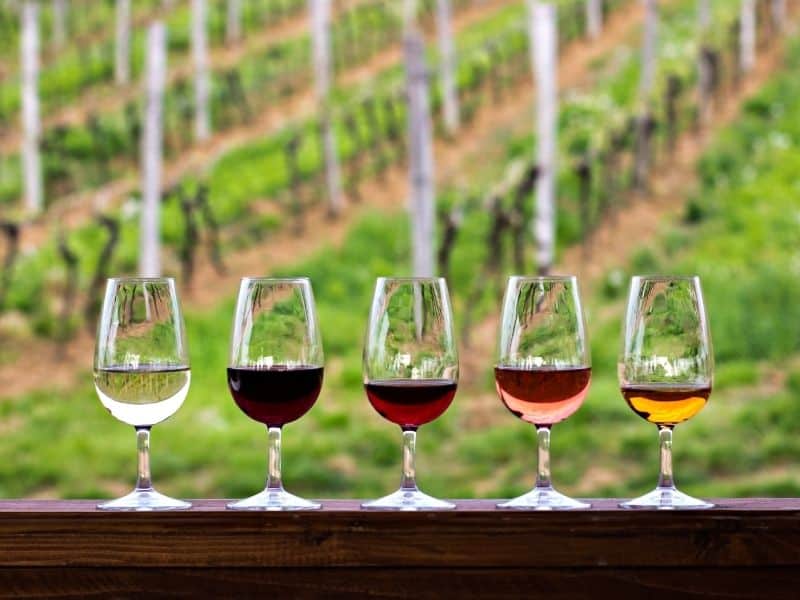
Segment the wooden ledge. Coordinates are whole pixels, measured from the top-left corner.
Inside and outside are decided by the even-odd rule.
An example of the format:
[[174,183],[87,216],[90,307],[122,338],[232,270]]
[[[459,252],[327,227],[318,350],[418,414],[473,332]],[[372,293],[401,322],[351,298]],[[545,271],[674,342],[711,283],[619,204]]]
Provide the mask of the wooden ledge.
[[594,500],[591,510],[567,512],[501,511],[489,500],[458,501],[458,510],[437,512],[373,512],[360,510],[358,500],[325,500],[323,510],[291,513],[226,511],[222,500],[197,500],[189,512],[112,513],[95,510],[95,501],[0,501],[0,596],[82,596],[97,588],[109,595],[125,595],[148,589],[170,594],[185,590],[227,596],[251,593],[281,592],[293,596],[314,596],[329,592],[424,596],[434,590],[482,596],[513,595],[547,589],[549,598],[601,598],[605,588],[616,597],[685,593],[699,593],[738,598],[796,598],[800,587],[800,499],[714,499],[719,508],[702,511],[633,511],[618,509],[616,500]]

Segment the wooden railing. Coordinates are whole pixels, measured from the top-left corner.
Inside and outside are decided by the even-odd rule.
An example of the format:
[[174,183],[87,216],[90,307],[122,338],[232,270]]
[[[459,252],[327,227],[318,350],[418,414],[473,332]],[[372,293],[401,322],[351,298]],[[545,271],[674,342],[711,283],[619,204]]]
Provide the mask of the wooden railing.
[[141,592],[150,596],[235,597],[272,594],[272,598],[359,595],[459,598],[463,597],[622,598],[797,598],[800,593],[800,499],[721,499],[714,510],[675,512],[620,510],[614,500],[597,500],[589,511],[541,513],[498,511],[491,500],[458,501],[458,510],[447,512],[365,512],[356,501],[329,500],[322,511],[283,513],[226,511],[221,500],[199,500],[188,512],[108,513],[95,510],[95,503],[87,501],[0,501],[0,597],[128,597]]

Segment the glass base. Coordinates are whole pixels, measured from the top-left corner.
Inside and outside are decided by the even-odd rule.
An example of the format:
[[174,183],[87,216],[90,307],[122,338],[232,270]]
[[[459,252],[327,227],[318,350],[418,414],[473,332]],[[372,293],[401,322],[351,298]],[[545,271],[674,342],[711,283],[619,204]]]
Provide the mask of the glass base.
[[706,501],[689,496],[679,491],[674,487],[657,487],[656,489],[644,495],[626,502],[620,503],[619,507],[630,509],[678,510],[692,510],[713,508],[715,505]]
[[368,510],[397,510],[406,511],[429,510],[451,510],[456,508],[455,504],[450,502],[434,498],[416,489],[407,489],[401,488],[395,492],[379,499],[373,501],[362,503],[361,508]]
[[541,511],[588,509],[592,504],[579,501],[566,496],[560,493],[551,487],[535,487],[534,489],[518,497],[502,503],[497,504],[497,508],[502,509],[534,510]]
[[98,504],[97,508],[101,510],[116,511],[151,511],[184,510],[191,508],[191,503],[166,496],[152,489],[147,490],[136,490],[120,498]]
[[316,502],[304,499],[287,492],[281,488],[279,489],[266,489],[255,495],[245,499],[227,504],[227,508],[231,510],[252,510],[275,511],[308,510],[316,510],[321,508],[321,504]]

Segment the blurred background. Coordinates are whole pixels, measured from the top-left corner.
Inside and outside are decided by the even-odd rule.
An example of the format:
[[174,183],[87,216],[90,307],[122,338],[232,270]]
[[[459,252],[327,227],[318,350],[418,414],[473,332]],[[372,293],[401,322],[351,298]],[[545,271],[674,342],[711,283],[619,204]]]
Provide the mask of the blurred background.
[[[326,354],[324,390],[313,410],[284,430],[284,480],[289,490],[308,497],[375,497],[396,488],[400,464],[399,431],[370,408],[362,387],[361,346],[375,277],[433,270],[449,279],[461,349],[461,380],[455,402],[443,417],[419,430],[419,486],[440,497],[509,497],[532,487],[535,473],[535,429],[510,415],[495,394],[492,372],[502,289],[511,273],[577,273],[585,302],[594,358],[592,387],[583,408],[552,433],[554,485],[576,496],[628,496],[652,489],[657,473],[657,430],[632,414],[620,394],[615,374],[620,328],[630,274],[646,272],[695,273],[702,277],[717,359],[714,391],[704,412],[675,431],[675,466],[677,485],[694,496],[800,495],[800,43],[798,0],[331,0],[0,0],[0,497],[68,498],[117,496],[133,487],[135,435],[103,409],[93,390],[91,367],[96,319],[107,276],[161,272],[179,281],[192,358],[193,382],[178,414],[153,430],[153,477],[161,492],[184,497],[244,497],[262,488],[266,469],[266,429],[240,412],[227,391],[225,371],[237,280],[244,275],[308,275],[314,284]],[[433,235],[411,237],[433,217]]]

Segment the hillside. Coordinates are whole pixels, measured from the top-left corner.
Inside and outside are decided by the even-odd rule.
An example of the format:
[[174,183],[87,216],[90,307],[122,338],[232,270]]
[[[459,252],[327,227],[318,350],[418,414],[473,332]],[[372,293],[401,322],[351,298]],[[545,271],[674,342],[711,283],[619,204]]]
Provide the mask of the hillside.
[[[560,174],[560,252],[562,268],[583,268],[592,345],[594,380],[584,408],[553,432],[553,479],[565,492],[583,496],[626,496],[649,489],[656,480],[656,432],[627,409],[616,383],[616,356],[621,314],[629,275],[647,270],[700,274],[706,294],[717,358],[717,375],[709,407],[675,433],[675,468],[678,485],[694,495],[799,495],[800,487],[793,466],[800,456],[797,442],[800,338],[793,300],[798,293],[797,171],[800,164],[800,44],[795,36],[763,47],[758,68],[735,88],[727,73],[714,125],[698,135],[691,127],[692,95],[681,96],[681,128],[672,154],[666,152],[667,133],[659,128],[659,153],[647,190],[631,192],[622,176],[614,199],[602,205],[602,184],[593,189],[591,230],[581,218],[579,189],[572,162],[586,147],[604,149],[605,134],[636,111],[638,15],[632,11],[612,19],[600,46],[576,44],[562,56],[562,155],[567,158]],[[237,271],[259,266],[275,275],[308,275],[314,283],[326,353],[325,385],[318,403],[306,417],[286,428],[284,466],[286,484],[297,493],[316,497],[375,496],[396,486],[399,432],[373,412],[362,393],[361,338],[375,276],[408,271],[409,253],[403,169],[394,166],[364,181],[362,202],[337,223],[325,223],[321,208],[307,215],[305,236],[295,239],[283,217],[276,234],[247,248],[225,247],[232,274],[218,278],[205,265],[197,272],[196,289],[186,296],[186,319],[192,355],[193,383],[186,404],[174,418],[153,430],[154,479],[166,493],[188,497],[245,496],[263,484],[265,432],[245,418],[229,398],[224,372]],[[487,102],[459,140],[436,142],[442,177],[439,204],[444,214],[462,206],[465,214],[448,265],[459,331],[471,310],[471,346],[462,350],[463,383],[448,414],[420,430],[418,471],[421,484],[431,494],[451,497],[508,496],[524,491],[533,482],[533,431],[512,417],[494,397],[491,364],[493,317],[498,311],[496,284],[515,269],[512,236],[505,236],[499,264],[487,269],[493,214],[483,202],[514,161],[532,154],[530,111],[533,89],[509,86],[504,101]],[[0,496],[105,497],[125,492],[132,469],[133,434],[108,416],[97,401],[88,374],[89,338],[85,335],[66,384],[5,395],[0,405]],[[664,31],[674,43],[662,49],[664,87],[670,73],[694,84],[693,2],[676,2],[665,18]],[[34,353],[13,356],[14,366],[0,371],[6,378],[45,348],[34,340]],[[38,293],[22,286],[14,292],[35,307]],[[630,150],[625,150],[619,172],[626,174]],[[72,237],[91,248],[97,237]],[[27,376],[50,383],[33,366]],[[51,252],[28,265],[42,265],[55,256]],[[531,239],[523,237],[525,256],[531,256]],[[721,23],[731,17],[722,6]]]

